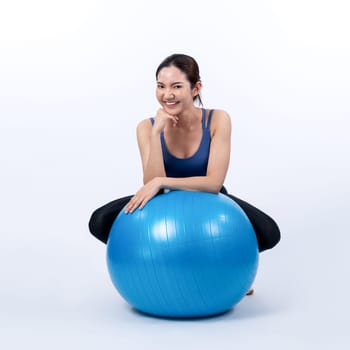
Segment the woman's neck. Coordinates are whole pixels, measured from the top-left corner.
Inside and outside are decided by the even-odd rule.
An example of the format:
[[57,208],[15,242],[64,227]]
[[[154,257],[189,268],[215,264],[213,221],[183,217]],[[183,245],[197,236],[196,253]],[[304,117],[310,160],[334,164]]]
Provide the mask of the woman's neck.
[[202,117],[202,109],[200,108],[194,107],[190,109],[189,109],[178,115],[179,121],[178,119],[177,127],[179,128],[188,129],[192,129],[198,125],[198,121],[201,121]]

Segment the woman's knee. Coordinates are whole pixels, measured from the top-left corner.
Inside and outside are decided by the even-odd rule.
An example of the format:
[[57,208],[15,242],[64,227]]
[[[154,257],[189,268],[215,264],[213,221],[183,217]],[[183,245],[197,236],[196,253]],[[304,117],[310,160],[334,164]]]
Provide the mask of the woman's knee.
[[93,212],[90,218],[88,225],[89,229],[93,236],[105,243],[107,242],[110,230],[113,223],[116,217],[126,204],[133,196],[126,196],[113,201],[108,203],[97,209]]
[[281,238],[280,230],[277,224],[272,218],[267,216],[266,220],[264,224],[263,235],[262,234],[259,238],[258,236],[259,252],[270,249],[277,245],[279,242]]
[[280,231],[278,226],[276,222],[268,215],[259,209],[244,201],[230,194],[229,195],[224,187],[222,192],[236,202],[240,206],[247,216],[252,224],[256,234],[257,239],[260,252],[265,250],[270,249],[277,245],[280,240]]
[[104,242],[105,240],[106,242],[106,238],[104,238],[102,233],[100,232],[103,232],[102,226],[103,228],[103,219],[98,210],[97,210],[93,212],[89,221],[88,225],[90,233],[96,238]]
[[101,224],[101,215],[99,215],[99,211],[97,210],[95,210],[92,214],[91,216],[88,224],[89,230],[94,236],[97,231],[98,231],[98,228]]

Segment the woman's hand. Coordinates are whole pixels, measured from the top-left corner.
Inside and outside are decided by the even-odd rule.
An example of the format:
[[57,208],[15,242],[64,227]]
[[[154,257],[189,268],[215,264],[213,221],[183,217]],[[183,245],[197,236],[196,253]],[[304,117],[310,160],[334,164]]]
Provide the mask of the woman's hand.
[[173,126],[176,126],[178,121],[178,117],[176,115],[172,115],[168,113],[162,108],[159,108],[157,112],[155,117],[154,118],[154,123],[153,130],[154,130],[159,133],[161,133],[164,129],[167,123],[170,122],[171,122]]
[[131,213],[137,208],[141,209],[146,205],[148,201],[154,197],[159,191],[161,188],[161,179],[160,177],[156,177],[151,180],[139,190],[136,193],[128,203],[125,209],[125,213]]

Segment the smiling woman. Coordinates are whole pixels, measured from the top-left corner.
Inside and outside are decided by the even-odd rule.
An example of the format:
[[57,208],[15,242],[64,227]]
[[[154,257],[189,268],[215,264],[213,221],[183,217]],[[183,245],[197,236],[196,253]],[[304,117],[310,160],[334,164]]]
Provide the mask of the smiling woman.
[[91,233],[100,240],[107,243],[110,230],[116,217],[123,208],[126,213],[132,213],[136,210],[141,210],[155,196],[161,194],[166,190],[179,190],[218,193],[223,193],[236,202],[243,210],[251,221],[257,237],[260,251],[272,248],[280,241],[279,229],[274,220],[258,209],[236,197],[229,195],[223,185],[229,165],[231,142],[231,123],[229,115],[223,110],[206,109],[196,105],[197,100],[201,105],[200,93],[202,86],[197,63],[192,57],[182,54],[173,54],[165,59],[156,70],[156,96],[160,106],[154,117],[141,121],[137,127],[137,139],[142,162],[144,185],[132,196],[128,196],[109,203],[95,211],[90,219],[89,226]]

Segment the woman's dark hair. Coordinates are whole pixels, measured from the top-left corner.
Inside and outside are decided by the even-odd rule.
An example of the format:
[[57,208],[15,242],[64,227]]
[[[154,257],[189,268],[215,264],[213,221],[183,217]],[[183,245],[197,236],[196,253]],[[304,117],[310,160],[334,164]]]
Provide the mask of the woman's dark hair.
[[[192,89],[194,88],[196,83],[200,81],[199,67],[195,59],[190,56],[183,54],[172,54],[164,59],[158,67],[156,71],[156,79],[161,69],[165,67],[175,66],[177,68],[185,74],[187,79],[190,83]],[[201,106],[202,104],[201,98],[199,94],[193,98],[194,102],[197,98]]]

